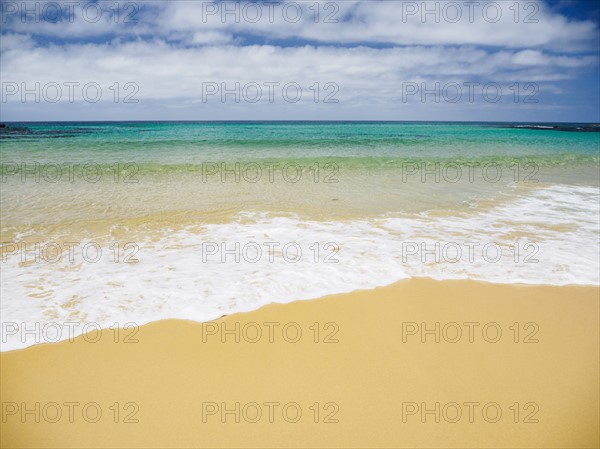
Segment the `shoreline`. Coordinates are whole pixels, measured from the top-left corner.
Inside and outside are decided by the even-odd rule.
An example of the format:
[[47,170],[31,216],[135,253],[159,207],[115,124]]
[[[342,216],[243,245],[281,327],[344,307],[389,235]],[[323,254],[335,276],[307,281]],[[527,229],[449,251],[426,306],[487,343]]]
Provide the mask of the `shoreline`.
[[[320,297],[304,299],[294,299],[288,302],[274,302],[262,305],[255,309],[235,311],[229,314],[225,314],[213,319],[201,321],[191,319],[177,318],[164,318],[140,323],[136,322],[132,322],[136,329],[147,326],[165,322],[169,323],[178,322],[196,324],[201,326],[205,324],[223,320],[229,317],[235,317],[258,312],[264,308],[273,305],[284,305],[293,304],[299,302],[326,300],[333,297],[361,294],[368,295],[381,289],[385,289],[395,286],[399,286],[413,281],[418,282],[451,283],[460,283],[464,282],[484,286],[509,286],[517,288],[581,288],[585,289],[592,288],[598,288],[600,297],[600,286],[592,284],[569,284],[505,283],[495,282],[484,280],[462,279],[436,279],[429,277],[411,277],[413,278],[402,279],[392,283],[371,288],[357,289],[349,292],[333,293]],[[50,346],[66,342],[72,343],[76,340],[85,338],[82,333],[55,341],[46,341],[19,348],[10,349],[5,351],[0,350],[0,355],[14,352],[27,350],[34,347]],[[120,325],[117,327],[101,327],[101,331],[125,330],[133,328]],[[89,331],[88,335],[97,332],[96,329]],[[97,336],[91,336],[89,340],[94,340]],[[57,323],[49,322],[53,325]]]
[[[270,304],[251,312],[240,312],[206,323],[181,320],[162,320],[141,326],[135,334],[136,344],[125,344],[125,335],[112,332],[93,344],[81,338],[0,353],[2,406],[2,447],[433,447],[594,447],[598,442],[599,287],[589,286],[542,286],[495,284],[477,281],[440,281],[418,278],[379,288],[329,296],[319,299]],[[497,403],[503,415],[494,423],[494,411],[498,410]],[[92,423],[97,409],[102,416]]]

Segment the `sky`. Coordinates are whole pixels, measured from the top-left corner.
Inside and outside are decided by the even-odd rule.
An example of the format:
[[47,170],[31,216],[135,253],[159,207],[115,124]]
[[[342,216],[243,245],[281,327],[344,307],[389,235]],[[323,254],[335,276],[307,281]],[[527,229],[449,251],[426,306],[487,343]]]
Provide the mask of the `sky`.
[[600,122],[600,2],[586,0],[518,1],[401,1],[389,0],[209,2],[196,0],[168,1],[1,1],[1,30],[0,35],[1,121],[156,120],[335,120]]

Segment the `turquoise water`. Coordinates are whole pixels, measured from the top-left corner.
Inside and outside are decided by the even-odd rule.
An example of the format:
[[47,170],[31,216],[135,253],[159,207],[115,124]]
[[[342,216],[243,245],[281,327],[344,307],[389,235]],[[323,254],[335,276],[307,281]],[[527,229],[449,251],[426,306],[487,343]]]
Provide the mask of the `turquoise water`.
[[[388,212],[419,212],[443,209],[453,211],[476,202],[502,200],[516,184],[524,187],[542,183],[599,186],[600,127],[578,124],[330,122],[160,122],[87,123],[11,123],[0,131],[0,157],[5,209],[10,211],[2,224],[42,223],[47,215],[55,220],[81,208],[79,215],[138,216],[164,211],[198,220],[198,214],[208,221],[214,212],[221,220],[223,212],[259,211],[307,213],[314,218],[371,216]],[[42,207],[26,213],[20,205],[29,204],[43,192],[46,204],[57,212],[49,215]],[[61,206],[71,197],[74,203],[67,209]],[[77,201],[86,201],[94,207],[77,206]]]
[[0,163],[4,190],[2,227],[16,232],[24,226],[69,225],[101,220],[142,219],[151,224],[160,215],[175,217],[178,224],[230,220],[240,212],[296,213],[314,219],[370,218],[387,213],[457,212],[477,206],[492,205],[521,194],[527,188],[558,184],[599,186],[600,128],[585,124],[445,123],[333,122],[234,122],[230,123],[184,122],[151,123],[147,122],[87,123],[11,123],[0,131]]
[[9,157],[22,151],[32,152],[36,155],[86,157],[92,156],[99,162],[104,159],[133,154],[142,162],[175,163],[190,162],[185,158],[203,156],[249,160],[255,158],[315,158],[322,157],[391,159],[398,158],[424,158],[545,157],[549,159],[570,155],[597,158],[600,144],[600,132],[576,132],[583,127],[589,129],[589,125],[568,125],[569,131],[515,128],[518,124],[411,123],[300,122],[230,123],[185,122],[161,123],[87,123],[15,123],[0,132],[3,156]]

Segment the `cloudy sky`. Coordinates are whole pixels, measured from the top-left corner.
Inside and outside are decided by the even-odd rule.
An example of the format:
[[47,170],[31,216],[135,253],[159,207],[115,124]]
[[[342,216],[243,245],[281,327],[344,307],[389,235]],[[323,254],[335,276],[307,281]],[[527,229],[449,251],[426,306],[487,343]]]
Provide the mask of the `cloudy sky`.
[[174,1],[2,1],[0,71],[2,86],[1,121],[48,120],[412,120],[539,121],[600,121],[599,61],[600,57],[599,8],[591,0],[517,1],[305,1],[207,2],[194,0]]

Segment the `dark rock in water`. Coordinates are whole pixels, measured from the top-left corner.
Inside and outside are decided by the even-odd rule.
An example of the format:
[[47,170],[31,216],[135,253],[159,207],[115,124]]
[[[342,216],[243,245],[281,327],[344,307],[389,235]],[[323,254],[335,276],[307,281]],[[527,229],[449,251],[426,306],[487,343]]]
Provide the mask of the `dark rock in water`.
[[1,123],[0,124],[0,128],[6,128],[6,125]]
[[579,124],[573,123],[571,124],[521,124],[509,125],[510,128],[527,129],[531,130],[544,131],[552,131],[575,132],[600,132],[600,126],[596,124]]

